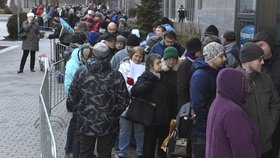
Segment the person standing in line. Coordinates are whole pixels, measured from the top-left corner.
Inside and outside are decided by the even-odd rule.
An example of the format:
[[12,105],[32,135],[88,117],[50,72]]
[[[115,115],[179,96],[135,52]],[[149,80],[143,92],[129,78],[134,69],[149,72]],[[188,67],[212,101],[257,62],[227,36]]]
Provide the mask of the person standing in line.
[[248,114],[255,123],[257,127],[260,131],[261,145],[262,158],[273,158],[272,141],[272,136],[276,128],[279,119],[280,113],[280,99],[272,80],[270,76],[266,74],[261,72],[262,66],[264,63],[264,59],[265,55],[262,49],[257,44],[253,43],[247,43],[241,48],[240,55],[240,60],[242,65],[242,69],[249,74],[249,81],[246,102],[242,104],[242,107]]
[[30,51],[30,70],[31,72],[35,72],[34,68],[35,66],[35,52],[39,50],[39,45],[40,33],[38,25],[34,20],[34,13],[28,13],[27,16],[27,20],[23,22],[22,27],[22,28],[26,34],[26,38],[23,40],[22,45],[23,55],[21,59],[20,67],[17,73],[23,73],[24,67],[29,53]]
[[246,72],[237,69],[229,68],[225,68],[218,73],[216,84],[217,82],[217,95],[210,108],[207,121],[206,136],[206,158],[223,158],[227,157],[236,158],[261,158],[259,131],[255,124],[249,116],[241,106],[242,103],[245,102],[247,93],[248,85],[248,77]]
[[179,14],[179,23],[184,21],[185,15],[186,10],[185,9],[182,4],[177,10],[177,11]]

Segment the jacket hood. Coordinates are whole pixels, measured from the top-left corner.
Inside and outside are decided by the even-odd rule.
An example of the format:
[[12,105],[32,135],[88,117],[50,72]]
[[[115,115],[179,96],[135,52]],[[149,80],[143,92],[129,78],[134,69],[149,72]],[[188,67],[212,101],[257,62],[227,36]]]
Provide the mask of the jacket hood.
[[81,57],[81,48],[82,46],[79,47],[73,50],[72,54],[71,55],[71,59],[75,61],[75,62],[80,64],[81,66],[83,63],[80,57]]
[[87,61],[87,66],[86,66],[88,70],[94,73],[98,73],[103,72],[111,68],[110,64],[110,60],[107,58],[103,60],[99,59],[95,57],[91,57],[93,58],[89,58]]
[[[227,68],[223,68],[219,73],[217,77],[217,91],[218,95],[228,99],[239,105],[244,101],[245,101],[247,89],[248,87],[248,78],[245,71],[239,70],[240,69]],[[234,85],[233,83],[234,81]]]
[[211,68],[208,63],[205,62],[203,57],[200,57],[196,59],[193,63],[193,68],[195,69],[208,68],[206,67]]

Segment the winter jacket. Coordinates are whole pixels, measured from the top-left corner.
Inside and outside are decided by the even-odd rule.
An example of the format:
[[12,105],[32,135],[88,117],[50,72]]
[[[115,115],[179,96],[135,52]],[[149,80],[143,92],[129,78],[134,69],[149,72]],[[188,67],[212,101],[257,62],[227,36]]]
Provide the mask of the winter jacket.
[[99,32],[99,30],[100,24],[102,20],[101,19],[97,19],[99,20],[96,20],[94,25],[91,29],[91,31]]
[[125,49],[123,49],[117,52],[112,58],[110,62],[111,63],[111,67],[115,70],[118,70],[120,65],[124,59],[128,57],[128,51],[126,47]]
[[279,54],[275,53],[276,54],[272,54],[274,55],[269,59],[264,60],[264,64],[262,66],[262,72],[264,72],[264,73],[269,75],[270,77],[271,75],[272,81],[273,83],[279,95],[280,95],[280,68],[279,70],[280,66],[280,58]]
[[26,37],[23,41],[22,44],[22,48],[23,50],[34,51],[39,51],[39,44],[40,34],[38,24],[33,21],[30,24],[28,21],[24,21],[22,25],[23,30],[26,32]]
[[164,84],[161,79],[160,79],[150,71],[146,70],[138,79],[134,86],[132,87],[131,91],[131,95],[135,97],[140,97],[145,99],[156,104],[155,116],[153,125],[167,125],[167,127],[169,123],[168,121],[168,117],[169,115],[167,102],[166,98],[168,97],[166,91]]
[[181,59],[178,59],[178,61],[176,65],[171,69],[168,67],[167,66],[165,61],[163,59],[162,61],[162,65],[160,75],[161,73],[161,79],[166,88],[166,93],[168,97],[166,98],[168,107],[169,118],[169,122],[171,119],[175,119],[178,112],[177,108],[178,102],[177,83],[177,70],[181,63]]
[[60,44],[61,43],[68,46],[71,43],[72,39],[72,35],[69,31],[68,33],[68,30],[64,28],[64,26],[59,23],[59,24],[56,25],[54,30],[55,30],[53,34],[50,34],[48,38],[51,39],[57,38],[60,40]]
[[178,69],[177,74],[177,84],[178,102],[178,111],[182,105],[190,101],[190,87],[189,82],[191,78],[192,72],[192,66],[193,62],[196,58],[196,57],[189,53],[186,53],[185,58],[186,59],[183,59]]
[[66,63],[65,77],[64,84],[64,88],[67,93],[68,91],[73,79],[76,72],[80,67],[84,65],[84,64],[81,59],[81,48],[82,46],[79,47],[73,50],[73,52],[72,52],[70,60]]
[[261,156],[260,146],[259,131],[254,123],[245,111],[240,107],[241,103],[245,101],[246,97],[246,92],[248,80],[244,72],[234,69],[222,69],[217,78],[217,95],[210,108],[207,121],[206,140],[206,158],[260,158]]
[[209,64],[204,61],[202,57],[201,57],[194,61],[193,66],[195,70],[194,71],[190,81],[190,85],[191,101],[193,109],[195,113],[196,114],[194,127],[193,127],[191,135],[200,137],[205,139],[206,133],[206,125],[209,109],[216,95],[216,77],[218,73],[218,70],[216,70],[209,66]]
[[87,43],[90,43],[93,47],[95,45],[100,37],[100,34],[97,32],[93,31],[89,31],[87,35]]
[[77,128],[78,132],[88,136],[94,136],[94,137],[107,135],[110,134],[115,134],[118,130],[119,123],[119,119],[121,114],[125,109],[129,102],[129,98],[125,82],[121,73],[117,71],[112,70],[109,63],[106,59],[102,61],[96,58],[90,58],[87,62],[87,66],[82,68],[78,69],[74,79],[70,87],[67,100],[67,109],[70,111],[75,111],[77,115]]
[[[163,57],[164,52],[165,48],[169,47],[164,44],[164,39],[162,40],[159,42],[158,42],[154,45],[153,46],[150,51],[150,53],[153,53],[161,55]],[[172,46],[173,47],[174,47],[178,50],[179,56],[182,56],[183,52],[184,54],[185,49],[186,48],[184,48],[179,44],[175,42]]]
[[256,72],[254,72],[249,74],[249,83],[247,96],[246,103],[242,105],[242,106],[252,119],[260,131],[261,137],[261,143],[262,153],[269,151],[272,147],[272,135],[279,119],[280,113],[280,99],[271,79],[267,74]]

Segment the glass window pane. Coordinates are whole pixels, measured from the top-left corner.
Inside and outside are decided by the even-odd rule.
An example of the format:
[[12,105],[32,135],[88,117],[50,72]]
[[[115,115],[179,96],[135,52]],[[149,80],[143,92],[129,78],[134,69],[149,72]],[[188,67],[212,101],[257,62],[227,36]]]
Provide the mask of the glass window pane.
[[255,14],[256,4],[256,0],[240,0],[240,6],[239,13]]

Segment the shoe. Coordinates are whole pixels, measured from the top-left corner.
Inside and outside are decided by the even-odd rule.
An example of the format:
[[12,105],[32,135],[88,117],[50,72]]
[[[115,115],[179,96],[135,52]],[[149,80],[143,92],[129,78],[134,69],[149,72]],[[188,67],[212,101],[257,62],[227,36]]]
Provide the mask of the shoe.
[[19,71],[16,72],[18,73],[23,73],[23,70],[19,70]]
[[32,72],[35,72],[35,70],[33,69],[29,70]]

